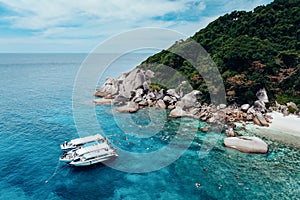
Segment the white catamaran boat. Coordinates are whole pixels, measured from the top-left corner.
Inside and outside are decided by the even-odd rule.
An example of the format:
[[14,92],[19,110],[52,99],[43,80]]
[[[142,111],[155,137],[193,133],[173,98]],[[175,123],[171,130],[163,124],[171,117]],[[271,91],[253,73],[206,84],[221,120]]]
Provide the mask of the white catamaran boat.
[[108,149],[102,149],[84,154],[81,156],[76,156],[74,160],[71,163],[70,161],[70,165],[79,166],[86,166],[102,162],[118,156],[116,153],[116,150],[110,148]]
[[88,153],[96,151],[103,149],[110,149],[110,146],[105,142],[99,143],[95,142],[95,143],[84,145],[78,149],[73,149],[67,152],[63,152],[65,153],[58,159],[61,161],[65,162],[69,162],[73,161],[76,156],[81,156]]
[[97,142],[104,141],[105,139],[104,137],[99,134],[94,135],[90,136],[74,139],[68,142],[66,141],[62,144],[60,145],[61,149],[65,151],[75,149],[80,147],[84,145],[85,144],[93,142]]

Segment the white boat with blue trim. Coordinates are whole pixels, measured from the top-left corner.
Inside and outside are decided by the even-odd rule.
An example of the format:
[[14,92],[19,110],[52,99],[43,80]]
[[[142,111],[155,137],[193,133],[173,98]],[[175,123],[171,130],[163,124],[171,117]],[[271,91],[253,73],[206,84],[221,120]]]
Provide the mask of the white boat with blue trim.
[[70,165],[77,166],[87,166],[105,161],[106,161],[115,157],[119,157],[118,156],[115,149],[110,148],[108,149],[102,149],[84,154],[80,156],[76,156],[73,161],[69,163]]
[[74,149],[80,148],[81,147],[86,144],[94,142],[102,143],[101,142],[105,141],[105,139],[102,135],[98,134],[90,136],[74,139],[68,142],[66,141],[62,144],[60,146],[62,150],[67,151]]
[[73,161],[76,156],[81,156],[87,153],[93,152],[96,151],[103,149],[110,149],[110,147],[107,143],[106,141],[101,143],[96,142],[92,143],[87,143],[89,144],[84,145],[78,149],[73,149],[67,152],[63,152],[65,153],[58,159],[63,162],[68,162],[66,163]]

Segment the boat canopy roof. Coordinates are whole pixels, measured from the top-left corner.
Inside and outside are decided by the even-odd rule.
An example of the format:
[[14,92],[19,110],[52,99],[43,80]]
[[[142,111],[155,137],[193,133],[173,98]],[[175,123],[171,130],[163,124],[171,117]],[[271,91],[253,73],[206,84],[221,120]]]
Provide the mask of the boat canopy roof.
[[86,153],[95,151],[106,148],[109,148],[109,145],[105,142],[97,144],[94,145],[79,149],[75,152],[79,155],[87,154]]
[[108,151],[104,149],[100,149],[102,150],[93,151],[95,152],[90,152],[88,153],[83,155],[84,158],[87,159],[93,158],[96,157],[104,156],[108,154],[110,154],[114,151],[110,149]]
[[99,134],[94,135],[90,136],[74,139],[69,142],[72,143],[74,145],[79,145],[95,141],[99,140],[103,140],[105,138]]

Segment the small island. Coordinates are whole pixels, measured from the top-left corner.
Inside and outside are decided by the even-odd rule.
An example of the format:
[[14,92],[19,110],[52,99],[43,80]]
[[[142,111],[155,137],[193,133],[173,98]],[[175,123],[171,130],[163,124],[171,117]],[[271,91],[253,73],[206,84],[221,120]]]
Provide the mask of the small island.
[[[148,70],[146,71],[137,68],[127,73],[122,74],[118,79],[108,78],[102,87],[98,88],[94,95],[98,98],[93,101],[96,104],[103,104],[118,105],[115,111],[134,113],[143,108],[149,106],[159,109],[170,109],[169,117],[173,118],[188,117],[207,122],[212,125],[201,128],[201,131],[208,132],[212,127],[225,133],[228,137],[224,140],[224,144],[229,147],[234,148],[243,152],[254,153],[268,153],[268,148],[265,142],[256,137],[244,137],[239,130],[249,131],[257,135],[287,143],[295,147],[300,147],[297,139],[300,135],[299,130],[296,124],[300,122],[299,114],[299,110],[295,103],[290,102],[286,105],[281,105],[276,102],[276,107],[266,108],[266,103],[269,103],[269,99],[265,89],[259,90],[256,95],[258,99],[253,105],[245,104],[238,106],[237,104],[228,106],[224,104],[216,105],[204,103],[205,104],[198,103],[202,96],[200,91],[194,90],[189,93],[185,94],[181,91],[179,95],[175,89],[162,90],[152,90],[150,87],[154,72]],[[289,112],[291,106],[295,110],[294,114]],[[283,132],[282,136],[278,138],[276,136],[279,132]],[[267,135],[265,134],[266,130],[269,130]]]
[[[266,153],[268,148],[259,149],[266,144],[257,137],[266,138],[277,141],[299,148],[300,129],[297,125],[300,121],[299,115],[300,95],[300,48],[298,38],[299,31],[296,27],[297,21],[294,14],[299,8],[297,3],[278,0],[266,6],[260,6],[250,12],[240,11],[235,11],[219,18],[187,40],[176,41],[170,48],[154,55],[147,59],[131,71],[122,74],[117,78],[107,78],[103,86],[97,89],[94,95],[101,98],[94,99],[94,104],[101,104],[118,105],[116,111],[133,113],[145,107],[156,107],[160,109],[170,109],[169,117],[173,118],[188,117],[207,122],[210,126],[202,127],[200,131],[207,132],[212,128],[217,129],[227,135],[224,144],[229,147],[238,149],[236,143],[246,143],[242,148],[243,152]],[[193,42],[200,44],[208,53],[221,75],[226,92],[226,104],[216,104],[210,103],[210,98],[206,81],[192,63],[197,63],[209,71],[211,66],[205,64],[203,60],[207,61],[207,57],[203,57],[203,52],[194,50]],[[243,150],[251,142],[259,148],[252,150]],[[257,135],[251,138],[243,136],[243,132],[248,132]],[[180,75],[164,70],[165,65]],[[190,59],[186,59],[179,55],[185,55]],[[213,88],[218,91],[220,87]]]

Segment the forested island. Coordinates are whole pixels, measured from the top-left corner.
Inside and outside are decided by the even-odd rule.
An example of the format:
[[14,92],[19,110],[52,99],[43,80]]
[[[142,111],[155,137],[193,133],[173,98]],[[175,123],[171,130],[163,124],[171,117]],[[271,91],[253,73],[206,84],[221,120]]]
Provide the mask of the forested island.
[[[235,131],[235,122],[252,123],[261,126],[269,127],[273,118],[277,116],[278,122],[278,115],[270,114],[274,110],[281,113],[285,116],[292,114],[299,117],[300,93],[300,0],[287,1],[281,0],[277,0],[265,6],[260,6],[251,11],[235,11],[220,17],[188,39],[175,42],[170,48],[148,58],[133,70],[127,73],[123,73],[118,79],[108,78],[103,86],[97,89],[95,96],[103,98],[95,99],[94,104],[111,104],[120,105],[117,110],[121,112],[135,112],[139,109],[148,106],[154,106],[164,109],[170,109],[169,117],[191,117],[214,124],[226,133],[227,137],[242,136],[239,132]],[[209,74],[214,65],[218,69],[224,84],[215,84],[214,76],[207,80],[204,75]],[[226,103],[211,102],[210,96],[212,91],[216,93],[220,92],[225,89]],[[208,53],[195,49],[195,43],[200,44]],[[174,70],[175,74],[165,68],[165,66]],[[204,127],[201,131],[208,131],[210,127]],[[196,68],[200,66],[203,74]],[[210,58],[214,62],[213,65],[209,62]],[[292,136],[289,141],[296,140]],[[292,131],[300,132],[297,128]],[[251,140],[247,138],[241,140]],[[262,152],[267,152],[266,148]]]
[[[300,67],[299,63],[300,57],[300,0],[294,0],[288,1],[282,0],[276,0],[272,3],[265,6],[260,6],[249,12],[243,11],[235,11],[220,17],[198,32],[190,38],[200,43],[210,55],[217,66],[222,76],[226,88],[227,98],[227,102],[240,104],[247,103],[253,103],[255,99],[255,93],[262,88],[266,88],[271,102],[275,104],[275,100],[282,104],[292,101],[300,106]],[[163,51],[148,58],[143,64],[160,63],[169,66],[182,73],[194,88],[202,92],[208,100],[208,97],[203,79],[193,67],[183,59],[166,50]],[[189,40],[175,43],[172,48],[185,48]]]

